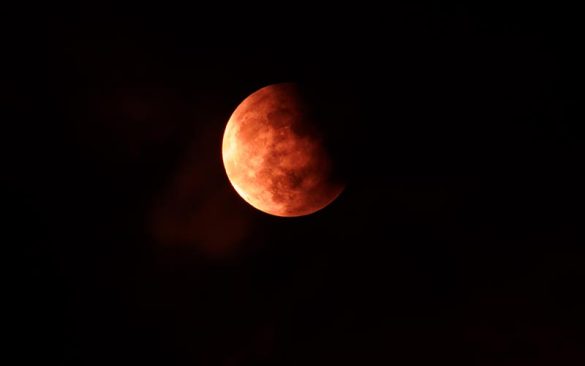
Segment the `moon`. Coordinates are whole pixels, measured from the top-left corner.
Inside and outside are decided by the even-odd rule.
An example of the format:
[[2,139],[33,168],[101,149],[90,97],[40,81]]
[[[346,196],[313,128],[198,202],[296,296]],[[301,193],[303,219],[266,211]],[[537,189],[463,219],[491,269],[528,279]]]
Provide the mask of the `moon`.
[[272,215],[283,217],[292,217],[308,215],[320,210],[327,206],[337,198],[344,189],[344,184],[335,178],[333,159],[325,144],[314,117],[297,84],[293,83],[280,83],[264,87],[251,94],[239,104],[229,119],[224,132],[222,144],[222,156],[225,169],[230,182],[238,194],[248,203],[259,210]]

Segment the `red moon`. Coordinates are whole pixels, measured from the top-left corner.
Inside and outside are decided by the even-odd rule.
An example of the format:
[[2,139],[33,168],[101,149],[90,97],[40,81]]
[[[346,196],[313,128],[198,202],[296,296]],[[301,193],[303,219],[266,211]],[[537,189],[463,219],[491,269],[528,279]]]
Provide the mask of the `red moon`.
[[331,156],[325,147],[318,129],[312,121],[311,115],[297,85],[293,83],[283,83],[266,86],[251,94],[235,109],[228,122],[224,133],[222,147],[222,156],[227,175],[234,188],[243,199],[258,210],[276,216],[291,217],[308,215],[324,208],[337,198],[345,186],[333,178],[333,162]]

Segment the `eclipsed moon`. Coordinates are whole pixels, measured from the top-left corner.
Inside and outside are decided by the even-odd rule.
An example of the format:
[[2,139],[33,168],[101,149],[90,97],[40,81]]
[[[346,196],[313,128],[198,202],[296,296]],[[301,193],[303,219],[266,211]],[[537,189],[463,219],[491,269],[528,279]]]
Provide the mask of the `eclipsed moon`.
[[301,216],[313,213],[327,206],[338,197],[344,187],[334,179],[333,162],[306,103],[295,83],[282,83],[266,86],[251,94],[235,109],[228,122],[223,136],[222,151],[223,162],[229,179],[236,191],[244,200],[257,209],[269,214],[285,217]]

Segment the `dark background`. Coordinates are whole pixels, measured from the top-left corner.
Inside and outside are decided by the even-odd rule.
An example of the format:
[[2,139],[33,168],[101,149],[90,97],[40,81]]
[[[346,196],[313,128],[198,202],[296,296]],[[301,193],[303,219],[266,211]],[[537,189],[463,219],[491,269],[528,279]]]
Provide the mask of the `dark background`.
[[[576,56],[578,49],[574,11],[567,9],[421,5],[372,8],[337,5],[324,11],[287,2],[261,10],[208,11],[195,5],[160,4],[125,7],[91,2],[81,7],[61,6],[43,14],[42,51],[23,61],[23,83],[5,94],[15,101],[20,116],[6,142],[3,208],[6,214],[3,246],[17,248],[16,261],[9,255],[10,315],[17,325],[10,333],[20,363],[40,362],[59,365],[149,364],[156,365],[431,365],[584,365],[583,328],[584,248],[576,239],[579,227],[582,139],[577,135]],[[248,206],[232,189],[221,166],[221,134],[232,111],[248,94],[270,83],[299,81],[321,104],[324,126],[348,182],[345,192],[329,207],[308,217],[285,219],[269,216]]]

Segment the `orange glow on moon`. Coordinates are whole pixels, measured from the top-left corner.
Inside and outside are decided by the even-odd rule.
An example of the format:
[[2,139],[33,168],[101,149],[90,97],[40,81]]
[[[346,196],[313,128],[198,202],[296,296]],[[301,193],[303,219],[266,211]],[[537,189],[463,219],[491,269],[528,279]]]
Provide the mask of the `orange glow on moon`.
[[343,189],[343,185],[332,179],[333,168],[331,158],[324,147],[315,127],[311,122],[299,92],[295,84],[283,83],[265,87],[251,94],[238,106],[229,119],[224,133],[222,147],[222,156],[227,175],[233,187],[244,200],[257,209],[275,216],[290,217],[308,215],[325,207],[337,198]]

